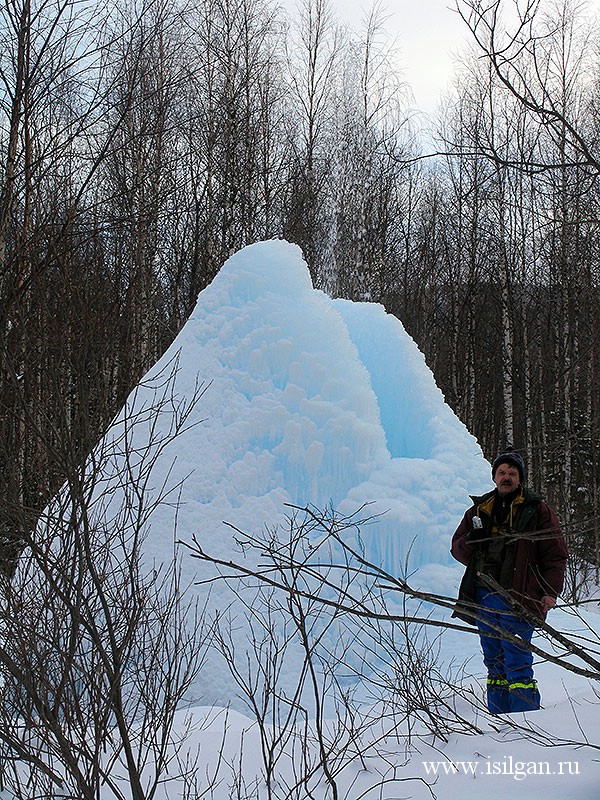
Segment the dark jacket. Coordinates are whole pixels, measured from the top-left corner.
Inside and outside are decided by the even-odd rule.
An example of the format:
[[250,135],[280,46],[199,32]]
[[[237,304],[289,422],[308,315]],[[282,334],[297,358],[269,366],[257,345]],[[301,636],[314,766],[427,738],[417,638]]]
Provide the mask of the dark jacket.
[[[527,614],[544,621],[545,615],[539,601],[544,594],[556,598],[562,591],[568,553],[556,515],[547,503],[528,489],[522,489],[513,501],[506,521],[507,533],[506,557],[509,561],[508,574],[504,571],[506,589],[516,602],[517,607],[523,606]],[[467,510],[452,539],[451,552],[454,558],[467,566],[460,586],[458,601],[453,615],[473,624],[475,619],[468,613],[475,600],[475,591],[483,559],[491,537],[499,535],[492,533],[492,509],[498,491],[494,490],[479,497],[472,497],[474,505]],[[479,516],[483,525],[481,532],[473,529],[473,516]]]

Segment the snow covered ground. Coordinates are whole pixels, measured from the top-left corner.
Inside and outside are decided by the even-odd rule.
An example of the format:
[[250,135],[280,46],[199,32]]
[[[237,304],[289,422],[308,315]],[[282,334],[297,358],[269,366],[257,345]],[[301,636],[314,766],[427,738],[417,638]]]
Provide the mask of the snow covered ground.
[[[574,683],[564,676],[542,669],[537,671],[545,694],[550,699],[543,709],[533,714],[491,719],[478,718],[482,733],[465,735],[454,734],[444,741],[429,736],[413,737],[410,744],[390,736],[383,758],[366,758],[366,770],[357,756],[339,778],[340,797],[356,800],[361,797],[422,800],[435,797],[445,800],[457,797],[467,800],[547,800],[552,797],[558,800],[595,800],[598,796],[600,768],[597,746],[598,700],[587,685]],[[226,753],[236,766],[240,764],[248,785],[260,772],[262,765],[257,727],[248,718],[234,712],[227,717]],[[194,720],[200,727],[207,718],[211,724],[193,737],[208,763],[215,763],[225,716],[215,717],[215,709],[197,708]],[[229,798],[227,786],[234,784],[229,771],[224,767],[221,772],[222,781],[213,794],[217,798]],[[283,773],[288,776],[294,773],[290,764],[284,762]],[[589,747],[576,744],[587,736],[592,740]],[[464,713],[474,715],[471,706],[464,702]],[[331,797],[322,787],[315,797]],[[391,781],[381,788],[381,778]],[[254,797],[267,797],[263,790]]]
[[[156,563],[169,562],[178,542],[196,540],[216,558],[240,560],[232,527],[254,534],[285,522],[290,506],[334,507],[340,514],[352,515],[365,504],[375,520],[360,532],[366,558],[394,575],[403,575],[408,563],[411,586],[454,598],[462,570],[449,556],[450,538],[473,494],[491,488],[490,468],[478,444],[446,404],[421,353],[398,321],[377,304],[333,300],[314,288],[299,249],[281,240],[253,244],[232,257],[199,297],[196,308],[173,345],[132,394],[105,444],[136,418],[129,458],[172,429],[178,406],[194,395],[199,382],[207,382],[180,435],[157,452],[153,485],[156,495],[170,485],[179,502],[160,503],[152,513],[145,555]],[[480,732],[436,738],[416,726],[409,739],[406,725],[375,751],[360,742],[365,761],[356,755],[339,774],[340,797],[351,798],[507,798],[596,798],[600,776],[597,743],[598,701],[588,680],[544,662],[536,668],[545,707],[538,713],[511,719],[490,718],[470,702],[482,703],[482,668],[477,637],[448,629],[438,639],[440,669],[450,671],[452,664],[466,664],[456,704],[466,719],[478,725]],[[262,765],[259,731],[225,667],[212,655],[196,688],[197,704],[178,718],[194,721],[192,741],[201,746],[197,775],[199,790],[208,787],[211,772],[217,775],[210,798],[244,797],[231,788],[242,774],[246,789],[261,781]],[[212,613],[227,609],[241,621],[242,608],[224,583],[193,587]],[[185,583],[214,575],[211,568],[181,552]],[[584,624],[567,609],[554,611],[551,621],[558,629],[572,630]],[[291,744],[280,762],[280,779],[293,776],[296,753]],[[156,429],[142,410],[154,408],[158,398],[162,404]],[[600,628],[596,614],[583,617],[592,630]],[[323,781],[313,797],[330,797]],[[293,662],[282,680],[294,682]],[[243,651],[244,629],[236,631],[238,645]],[[160,797],[178,797],[173,785]],[[268,797],[263,788],[247,796]],[[435,615],[448,618],[449,612],[436,610]]]

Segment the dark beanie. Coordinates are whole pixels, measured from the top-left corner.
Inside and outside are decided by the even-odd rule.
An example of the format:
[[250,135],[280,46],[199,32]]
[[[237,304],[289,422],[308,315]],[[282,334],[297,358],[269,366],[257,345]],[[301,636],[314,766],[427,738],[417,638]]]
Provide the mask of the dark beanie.
[[521,484],[524,482],[525,470],[524,462],[522,456],[516,451],[510,449],[496,456],[492,464],[492,478],[494,478],[497,469],[500,464],[507,463],[517,468],[519,472]]

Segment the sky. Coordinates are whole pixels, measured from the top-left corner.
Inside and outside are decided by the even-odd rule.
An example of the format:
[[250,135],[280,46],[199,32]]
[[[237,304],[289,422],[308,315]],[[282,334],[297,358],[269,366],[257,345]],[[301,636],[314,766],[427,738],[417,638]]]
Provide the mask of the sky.
[[[414,587],[455,598],[463,568],[449,556],[450,538],[470,500],[468,495],[492,488],[490,468],[476,440],[449,408],[418,348],[399,322],[378,304],[333,300],[313,286],[299,247],[280,240],[253,244],[231,257],[198,299],[197,307],[169,350],[142,380],[96,452],[105,456],[104,503],[97,503],[98,525],[110,525],[119,497],[125,420],[129,431],[127,475],[135,475],[147,452],[156,457],[146,482],[154,499],[165,496],[152,510],[145,554],[147,564],[169,563],[178,541],[196,541],[213,557],[254,565],[252,550],[244,556],[236,542],[240,530],[254,536],[277,529],[284,537],[289,504],[323,506],[331,502],[342,515],[353,515],[367,503],[372,523],[347,534],[368,560],[400,576],[408,564]],[[575,746],[586,735],[597,742],[598,700],[587,680],[546,662],[535,664],[544,706],[530,723],[545,733],[536,737],[525,714],[512,720],[487,717],[482,710],[483,672],[477,637],[446,629],[434,649],[441,675],[449,675],[461,664],[460,691],[451,698],[466,718],[475,721],[480,732],[434,739],[413,719],[411,729],[384,730],[377,749],[373,739],[387,723],[384,715],[371,714],[371,723],[356,742],[368,764],[352,757],[339,774],[341,797],[438,798],[536,800],[552,796],[588,800],[597,796],[600,766],[595,747]],[[219,787],[209,797],[226,800],[240,770],[248,786],[262,780],[260,731],[227,667],[215,652],[204,666],[191,709],[178,715],[176,731],[193,722],[191,742],[201,746],[198,783],[207,789],[207,776],[220,763]],[[232,645],[244,664],[251,662],[253,632],[245,615],[250,594],[232,592],[224,582],[197,583],[215,575],[215,568],[182,554],[183,580],[212,613],[233,614]],[[381,660],[393,676],[396,658],[365,651],[361,624],[350,630],[346,619],[329,628],[318,613],[313,621],[325,655],[342,646],[348,664],[362,664],[362,658]],[[553,623],[563,631],[587,633],[600,630],[599,615],[589,612],[582,620],[567,606],[553,611]],[[282,657],[279,691],[290,696],[300,670],[301,654],[292,640]],[[279,786],[292,777],[305,732],[293,738],[277,765]],[[173,442],[169,436],[185,405],[188,413],[184,430]],[[448,619],[449,611],[425,609],[434,619]],[[175,790],[161,787],[156,800],[177,796]],[[312,796],[329,797],[321,781]],[[313,538],[315,553],[328,538]],[[395,778],[376,793],[380,779]],[[199,383],[205,391],[190,405]],[[409,636],[415,648],[419,640],[415,628]]]
[[[457,13],[455,0],[388,0],[382,4],[387,9],[389,33],[396,36],[399,48],[399,60],[404,75],[413,92],[415,108],[430,116],[436,115],[441,94],[451,88],[455,57],[471,44],[472,37],[466,25]],[[364,16],[365,10],[372,7],[368,0],[332,0],[339,19],[352,27],[356,27]],[[600,14],[600,0],[582,0],[581,4],[586,6],[591,14]],[[502,6],[504,14],[509,18],[514,8],[514,0],[504,0]],[[551,6],[556,0],[542,0],[541,8]],[[524,2],[519,0],[522,8]]]
[[[453,0],[391,0],[385,4],[389,33],[396,36],[399,49],[399,61],[406,80],[412,89],[415,107],[428,114],[435,114],[440,96],[451,85],[454,57],[469,41],[468,32],[465,25],[455,10]],[[369,3],[358,0],[333,0],[339,18],[351,26],[356,26],[364,15],[364,8],[371,8]]]

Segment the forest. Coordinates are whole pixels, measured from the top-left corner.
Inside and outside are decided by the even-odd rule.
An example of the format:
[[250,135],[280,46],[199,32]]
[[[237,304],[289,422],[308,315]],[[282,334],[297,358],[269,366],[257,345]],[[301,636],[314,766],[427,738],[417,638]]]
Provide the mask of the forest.
[[479,441],[488,459],[510,444],[525,455],[531,484],[556,506],[579,565],[570,585],[573,598],[594,575],[600,561],[600,338],[598,329],[600,193],[600,71],[598,30],[587,4],[573,0],[519,1],[516,14],[503,17],[504,1],[456,0],[456,9],[471,32],[471,48],[457,61],[454,82],[427,134],[402,76],[402,59],[387,35],[385,6],[375,4],[358,32],[339,26],[329,0],[303,0],[294,15],[267,0],[11,0],[0,8],[0,492],[0,546],[4,574],[9,576],[23,541],[49,499],[102,435],[132,388],[175,338],[205,287],[232,253],[252,242],[280,236],[301,246],[315,285],[332,296],[380,303],[401,320],[424,354],[449,405]]

